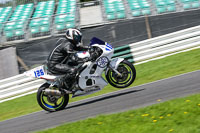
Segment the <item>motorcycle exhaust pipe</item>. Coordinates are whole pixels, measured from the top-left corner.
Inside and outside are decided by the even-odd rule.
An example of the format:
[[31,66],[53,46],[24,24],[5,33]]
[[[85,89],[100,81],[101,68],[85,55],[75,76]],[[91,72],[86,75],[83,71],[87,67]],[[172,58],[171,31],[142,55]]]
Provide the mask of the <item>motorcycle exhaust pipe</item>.
[[63,94],[62,95],[61,91],[58,90],[46,89],[44,91],[45,96],[46,95],[58,96],[62,96]]

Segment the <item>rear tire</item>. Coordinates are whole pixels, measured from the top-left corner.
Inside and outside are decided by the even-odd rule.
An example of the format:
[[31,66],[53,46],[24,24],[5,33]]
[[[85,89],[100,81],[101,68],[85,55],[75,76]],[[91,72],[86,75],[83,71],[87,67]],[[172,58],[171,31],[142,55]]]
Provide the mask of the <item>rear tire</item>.
[[49,88],[49,84],[47,83],[43,84],[38,90],[37,95],[37,101],[41,108],[42,108],[47,111],[52,112],[64,109],[67,105],[69,101],[69,94],[65,94],[62,96],[57,97],[59,96],[57,96],[45,95],[44,92],[45,89]]
[[119,88],[125,88],[131,85],[134,81],[136,77],[136,71],[134,66],[133,65],[133,64],[126,60],[122,61],[119,65],[117,69],[122,75],[122,77],[118,77],[116,73],[110,69],[108,71],[106,75],[106,78],[109,83],[114,87]]

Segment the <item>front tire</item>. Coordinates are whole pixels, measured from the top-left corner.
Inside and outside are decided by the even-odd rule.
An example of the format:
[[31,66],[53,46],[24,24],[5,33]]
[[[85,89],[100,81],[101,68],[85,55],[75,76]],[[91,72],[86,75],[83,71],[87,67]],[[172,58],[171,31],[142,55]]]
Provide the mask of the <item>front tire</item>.
[[133,64],[126,60],[123,60],[119,65],[117,69],[118,72],[122,74],[122,77],[117,76],[117,74],[113,71],[110,69],[108,71],[106,75],[106,78],[109,83],[114,87],[119,88],[125,88],[131,85],[134,81],[136,77],[136,71],[134,66],[133,65]]
[[45,95],[44,92],[45,89],[49,88],[49,84],[46,83],[44,84],[38,89],[37,96],[37,101],[41,108],[42,108],[47,111],[52,112],[64,109],[67,105],[69,101],[69,94],[64,94],[63,96],[59,96]]

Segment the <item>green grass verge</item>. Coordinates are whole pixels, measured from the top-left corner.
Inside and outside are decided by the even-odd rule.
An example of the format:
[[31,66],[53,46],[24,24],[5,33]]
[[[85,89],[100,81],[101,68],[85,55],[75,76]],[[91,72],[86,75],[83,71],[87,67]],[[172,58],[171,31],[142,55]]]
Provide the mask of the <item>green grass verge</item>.
[[[200,49],[196,49],[191,51],[182,53],[164,58],[163,59],[157,60],[142,64],[136,66],[137,76],[135,81],[132,86],[140,85],[146,83],[154,81],[172,76],[200,69]],[[0,104],[0,121],[27,114],[37,111],[41,110],[41,109],[38,105],[36,99],[36,94],[31,94],[33,95],[29,95],[9,101]],[[103,90],[91,95],[70,99],[70,102],[72,102],[91,97],[98,95],[104,94],[110,92],[120,90],[109,85],[108,86],[103,89]]]
[[72,133],[166,133],[170,132],[177,133],[200,133],[200,94],[197,95],[194,95],[189,97],[176,99],[139,109],[110,115],[101,115],[94,118],[91,118],[72,123],[65,124],[52,129],[44,130],[37,133],[63,133],[67,132]]

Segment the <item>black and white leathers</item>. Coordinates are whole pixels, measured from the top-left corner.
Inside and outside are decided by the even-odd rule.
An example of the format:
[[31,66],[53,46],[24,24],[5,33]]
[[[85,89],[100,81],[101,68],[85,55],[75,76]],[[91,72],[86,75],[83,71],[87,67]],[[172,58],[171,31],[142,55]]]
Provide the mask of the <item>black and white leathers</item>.
[[[79,51],[87,51],[88,49],[87,47],[83,46],[76,47],[76,46],[71,43],[66,39],[64,38],[62,38],[57,41],[57,45],[53,51],[50,54],[48,58],[48,61],[47,66],[50,72],[54,74],[65,74],[70,73],[76,63],[76,62],[71,59],[70,57]],[[70,62],[70,64],[65,62]]]

